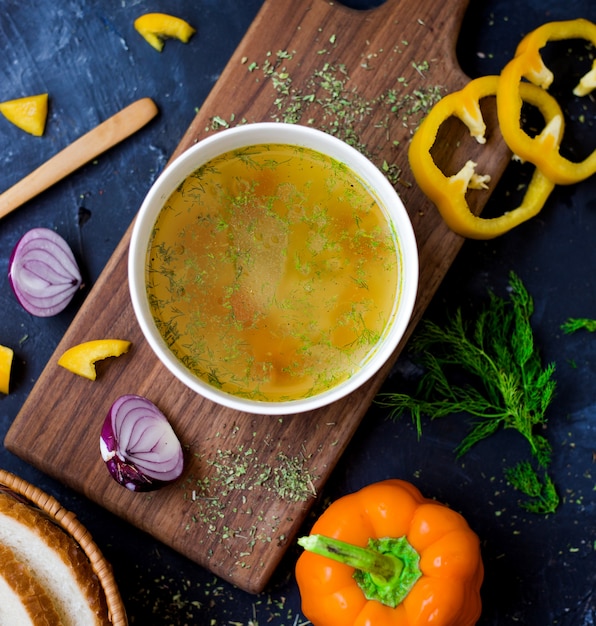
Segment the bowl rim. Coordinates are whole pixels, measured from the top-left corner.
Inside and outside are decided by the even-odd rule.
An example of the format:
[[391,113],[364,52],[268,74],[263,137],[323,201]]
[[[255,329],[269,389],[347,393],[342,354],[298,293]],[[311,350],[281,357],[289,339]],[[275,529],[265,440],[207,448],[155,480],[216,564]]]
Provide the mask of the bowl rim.
[[[400,197],[385,175],[362,153],[342,140],[324,131],[303,125],[278,122],[254,122],[221,130],[200,140],[168,164],[152,185],[143,201],[133,224],[128,253],[128,274],[129,290],[134,313],[143,335],[160,362],[185,386],[213,402],[238,411],[266,415],[286,415],[314,410],[335,402],[360,387],[379,371],[395,351],[409,324],[417,297],[419,274],[419,258],[415,233],[407,211]],[[391,319],[382,339],[372,350],[363,367],[347,379],[329,389],[307,398],[287,401],[263,401],[243,398],[218,389],[203,381],[187,370],[167,346],[154,324],[146,296],[144,283],[147,242],[156,219],[165,202],[184,179],[203,164],[221,154],[241,147],[267,143],[289,144],[312,149],[327,155],[347,165],[365,184],[376,197],[387,219],[391,219],[403,268],[400,275],[401,283]]]

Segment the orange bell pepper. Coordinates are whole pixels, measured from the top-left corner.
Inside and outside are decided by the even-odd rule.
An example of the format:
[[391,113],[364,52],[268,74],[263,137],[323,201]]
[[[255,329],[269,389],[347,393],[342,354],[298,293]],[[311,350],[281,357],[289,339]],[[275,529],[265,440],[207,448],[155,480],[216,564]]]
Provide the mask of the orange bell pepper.
[[[485,218],[473,214],[466,199],[467,189],[485,189],[491,177],[475,173],[476,163],[469,161],[456,175],[446,176],[434,161],[431,151],[441,125],[450,117],[456,116],[467,126],[472,136],[481,144],[485,143],[486,128],[480,109],[480,102],[483,98],[496,95],[501,79],[497,76],[485,76],[471,81],[461,90],[447,95],[434,106],[416,131],[411,142],[408,155],[411,168],[415,178],[422,191],[434,202],[446,223],[453,231],[463,236],[476,239],[489,239],[501,235],[540,212],[555,184],[540,169],[536,169],[520,206],[497,217]],[[549,150],[560,142],[563,132],[563,114],[556,100],[541,88],[530,84],[521,84],[519,91],[523,100],[537,107],[547,123],[535,141]]]
[[[562,156],[559,151],[559,141],[546,142],[542,137],[531,137],[522,129],[520,124],[523,96],[521,90],[524,78],[546,90],[551,84],[554,78],[553,73],[546,67],[539,51],[550,41],[573,39],[584,39],[596,45],[596,25],[584,19],[576,19],[567,21],[546,23],[524,37],[517,48],[515,56],[502,70],[497,89],[497,110],[500,128],[506,142],[513,152],[522,159],[532,163],[556,184],[571,184],[583,180],[596,172],[596,150],[581,162],[573,162]],[[592,68],[580,81],[574,90],[576,96],[585,96],[596,87],[596,61]]]
[[296,576],[301,596],[303,614],[316,626],[473,626],[481,614],[480,589],[484,572],[478,538],[461,515],[436,501],[424,498],[416,487],[400,479],[389,479],[368,486],[333,502],[312,527],[311,535],[298,539],[304,550],[296,564]]

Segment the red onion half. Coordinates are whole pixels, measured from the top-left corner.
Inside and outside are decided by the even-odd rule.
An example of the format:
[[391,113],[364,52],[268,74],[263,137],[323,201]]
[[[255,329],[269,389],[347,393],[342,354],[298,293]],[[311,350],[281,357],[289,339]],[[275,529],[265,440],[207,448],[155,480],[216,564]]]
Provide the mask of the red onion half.
[[100,450],[102,458],[113,478],[120,484],[133,491],[148,491],[156,489],[178,478],[183,471],[183,452],[179,441],[167,419],[163,414],[150,400],[138,395],[127,394],[122,396],[115,401],[105,419],[100,438]]
[[63,238],[52,230],[45,228],[34,228],[23,235],[14,248],[9,261],[9,281],[17,299],[26,311],[38,317],[48,317],[58,314],[67,306],[82,283],[81,274],[71,249]]

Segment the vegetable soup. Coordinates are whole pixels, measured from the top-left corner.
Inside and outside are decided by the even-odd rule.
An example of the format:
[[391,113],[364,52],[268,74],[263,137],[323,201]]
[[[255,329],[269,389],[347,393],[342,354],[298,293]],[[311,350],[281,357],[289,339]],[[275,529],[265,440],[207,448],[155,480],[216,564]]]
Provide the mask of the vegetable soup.
[[347,166],[314,150],[291,145],[262,144],[231,151],[206,162],[182,182],[165,204],[154,225],[146,260],[148,299],[154,321],[173,353],[198,377],[228,393],[261,401],[285,401],[310,397],[343,382],[362,367],[388,329],[399,300],[401,261],[396,233],[370,190]]

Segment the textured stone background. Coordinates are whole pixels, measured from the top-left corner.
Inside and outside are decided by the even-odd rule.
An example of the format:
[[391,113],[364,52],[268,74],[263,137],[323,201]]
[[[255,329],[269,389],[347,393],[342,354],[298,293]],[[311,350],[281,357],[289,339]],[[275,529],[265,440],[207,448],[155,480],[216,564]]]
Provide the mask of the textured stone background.
[[[466,431],[466,415],[425,424],[420,442],[410,422],[391,422],[385,410],[374,405],[314,509],[317,514],[328,500],[390,475],[413,481],[425,494],[445,502],[463,513],[482,539],[486,570],[481,625],[592,626],[596,623],[596,464],[596,335],[562,335],[560,325],[569,317],[596,317],[595,279],[596,179],[566,188],[557,188],[539,217],[494,242],[467,242],[426,315],[438,321],[461,305],[471,314],[485,301],[488,289],[505,296],[509,270],[517,271],[535,301],[534,329],[545,361],[556,363],[557,395],[549,411],[549,425],[545,432],[554,449],[554,477],[564,500],[557,514],[545,518],[525,513],[517,507],[517,494],[503,482],[502,466],[526,452],[516,433],[501,432],[457,461],[452,450]],[[44,138],[32,138],[0,118],[0,189],[7,188],[71,141],[135,99],[150,95],[161,112],[147,127],[0,222],[0,343],[16,349],[11,395],[0,398],[0,433],[3,437],[72,318],[86,291],[61,315],[47,320],[30,317],[15,301],[6,278],[9,254],[19,236],[33,226],[53,227],[69,241],[91,287],[137,211],[146,191],[164,166],[261,5],[261,0],[175,0],[148,6],[140,1],[70,0],[36,3],[25,0],[0,0],[0,101],[46,91],[50,93],[50,110]],[[291,550],[267,592],[255,597],[237,590],[65,488],[0,448],[0,465],[53,494],[86,525],[113,566],[132,624],[262,625],[289,626],[305,623],[292,575],[297,550]],[[462,67],[471,76],[499,72],[525,33],[548,20],[584,17],[596,22],[596,4],[590,0],[472,0],[458,46]],[[199,30],[188,46],[169,41],[160,56],[132,29],[135,17],[149,10],[160,10],[184,17]],[[596,145],[596,104],[589,98],[583,124],[571,118],[566,139],[573,154],[585,157]],[[515,207],[510,193],[520,181],[513,174],[500,184],[487,210],[501,211]],[[405,354],[382,389],[391,392],[408,383],[411,367]],[[380,4],[379,0],[354,0],[345,3],[360,9]]]

